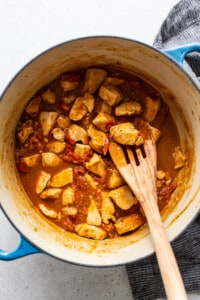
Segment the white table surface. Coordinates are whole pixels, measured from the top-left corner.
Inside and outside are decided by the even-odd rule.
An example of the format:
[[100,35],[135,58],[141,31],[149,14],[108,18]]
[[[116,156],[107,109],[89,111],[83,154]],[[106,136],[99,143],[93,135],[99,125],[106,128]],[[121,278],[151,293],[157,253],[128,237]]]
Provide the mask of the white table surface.
[[[70,0],[29,0],[0,0],[0,95],[6,86],[19,69],[35,56],[50,47],[72,38],[94,35],[116,35],[135,39],[151,45],[163,21],[171,9],[178,1],[174,0],[121,0]],[[0,300],[37,300],[58,300],[63,299],[72,300],[92,300],[107,299],[112,300],[133,299],[127,277],[126,271],[124,266],[106,269],[79,267],[62,262],[43,254],[37,254],[9,262],[0,261]],[[10,250],[15,248],[19,240],[18,235],[0,210],[0,249]],[[189,299],[200,299],[200,294],[190,294]]]

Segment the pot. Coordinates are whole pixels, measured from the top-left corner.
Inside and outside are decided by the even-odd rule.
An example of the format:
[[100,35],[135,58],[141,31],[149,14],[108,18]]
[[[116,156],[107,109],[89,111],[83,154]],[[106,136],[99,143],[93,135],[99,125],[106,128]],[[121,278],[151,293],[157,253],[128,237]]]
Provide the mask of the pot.
[[134,234],[109,240],[97,241],[86,239],[64,231],[50,222],[38,212],[24,191],[17,172],[14,159],[14,134],[16,125],[23,110],[32,95],[43,86],[63,72],[79,68],[84,68],[96,65],[110,65],[136,74],[152,84],[160,91],[170,107],[172,115],[177,126],[181,139],[181,146],[187,151],[189,164],[183,180],[183,187],[176,192],[172,204],[163,211],[162,215],[168,235],[171,241],[180,234],[198,213],[200,205],[199,189],[200,165],[200,111],[199,92],[195,78],[189,77],[182,67],[183,59],[187,53],[196,50],[200,50],[200,45],[183,46],[177,49],[169,50],[164,53],[142,43],[118,37],[90,37],[70,41],[57,46],[43,53],[34,59],[23,68],[8,85],[1,98],[0,109],[0,163],[1,167],[0,178],[0,198],[2,210],[21,236],[20,244],[15,250],[10,252],[0,251],[0,259],[7,260],[15,259],[33,253],[43,252],[65,261],[81,265],[105,267],[129,263],[142,258],[154,252],[147,225],[143,227]]

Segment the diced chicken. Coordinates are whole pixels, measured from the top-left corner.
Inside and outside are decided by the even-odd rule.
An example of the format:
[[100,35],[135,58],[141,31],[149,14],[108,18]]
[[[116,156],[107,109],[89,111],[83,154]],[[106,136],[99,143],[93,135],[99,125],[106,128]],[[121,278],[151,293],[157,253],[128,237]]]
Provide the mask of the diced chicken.
[[36,193],[39,194],[44,191],[45,187],[46,188],[49,181],[51,177],[52,176],[48,173],[44,171],[40,171],[40,172],[36,185]]
[[102,83],[105,78],[107,74],[108,73],[104,70],[96,68],[89,68],[91,69],[87,69],[85,76],[85,80],[83,88],[83,91],[91,94],[95,93],[95,92],[99,87],[101,83]]
[[88,94],[90,93],[85,93],[84,97],[84,101],[85,105],[86,106],[89,113],[90,113],[92,112],[94,108],[95,100],[93,96],[94,95]]
[[89,144],[91,147],[91,148],[100,153],[102,153],[106,142],[106,134],[103,132],[99,130],[98,130],[91,124],[88,129],[88,134],[91,139],[89,143]]
[[150,128],[152,132],[152,136],[156,143],[160,138],[161,136],[161,131],[155,127],[150,126]]
[[116,189],[114,189],[109,192],[109,196],[111,197],[118,207],[119,207],[124,210],[126,210],[133,206],[134,205],[138,202],[136,198],[132,193],[128,185],[125,185]]
[[115,108],[115,115],[118,116],[137,116],[141,114],[142,112],[142,107],[140,103],[136,101],[128,101],[121,104],[116,107]]
[[96,226],[100,226],[101,224],[101,217],[96,204],[94,200],[92,198],[90,204],[90,206],[89,204],[87,215],[87,224]]
[[110,220],[115,221],[113,222],[117,221],[115,219],[114,212],[115,214],[115,209],[114,205],[107,192],[102,192],[101,195],[102,199],[101,214],[102,219],[103,223],[108,224]]
[[104,85],[107,85],[118,86],[124,83],[124,79],[115,77],[106,77],[106,79],[104,81]]
[[110,129],[111,139],[116,142],[125,145],[138,145],[139,133],[140,133],[131,123],[127,122],[126,123],[122,123],[117,125],[112,126]]
[[87,131],[83,128],[75,124],[74,124],[70,125],[70,126],[68,130],[68,134],[71,139],[77,142],[80,141],[84,144],[88,144],[88,136]]
[[79,75],[75,74],[64,74],[61,76],[60,83],[62,88],[64,92],[71,91],[75,89],[79,86],[80,79]]
[[91,225],[89,225],[86,223],[82,223],[75,226],[75,230],[79,236],[85,237],[87,238],[91,238],[97,240],[102,240],[106,238],[107,236],[107,232],[102,229],[102,228]]
[[110,131],[109,130],[110,126],[109,125],[113,123],[114,122],[115,122],[114,118],[108,114],[106,113],[100,113],[93,119],[92,123],[93,121],[93,123],[96,127],[104,132]]
[[53,218],[57,218],[58,215],[57,212],[51,209],[47,208],[44,204],[41,203],[38,205],[43,214],[48,217]]
[[145,100],[145,109],[143,113],[143,116],[145,120],[151,123],[155,118],[159,110],[161,105],[161,101],[158,99],[153,99],[150,97],[146,97]]
[[89,145],[85,145],[77,143],[76,144],[74,150],[74,152],[80,156],[81,157],[85,155],[90,151],[91,147]]
[[50,104],[54,104],[56,101],[56,96],[54,92],[49,89],[48,89],[43,93],[42,94],[42,100],[47,103]]
[[65,139],[65,133],[61,128],[55,127],[52,131],[52,135],[54,138],[55,139],[58,141],[59,141],[63,142]]
[[18,132],[17,136],[18,136],[19,141],[23,144],[26,142],[29,137],[33,132],[33,125],[31,120],[28,120],[24,123],[23,124]]
[[64,190],[62,194],[62,204],[65,205],[72,204],[75,200],[75,192],[73,188],[69,186],[67,186]]
[[62,100],[65,104],[69,104],[73,102],[76,98],[76,94],[72,92],[70,92],[62,98]]
[[57,124],[59,128],[64,129],[68,127],[69,127],[69,126],[71,122],[69,118],[66,116],[62,115],[58,117],[57,120]]
[[102,85],[99,90],[99,96],[111,106],[115,106],[117,104],[123,99],[123,95],[121,91],[118,87],[112,86],[111,85],[109,86]]
[[53,187],[62,187],[72,182],[73,182],[73,169],[71,168],[67,168],[57,173],[51,178],[50,185]]
[[33,117],[38,113],[41,101],[41,97],[38,96],[38,97],[33,98],[27,106],[25,110],[28,115],[32,117]]
[[112,112],[112,108],[107,102],[102,100],[103,99],[97,99],[95,105],[95,112],[100,113],[104,113],[111,114]]
[[28,167],[34,167],[38,165],[40,161],[41,157],[41,155],[39,154],[35,154],[28,156],[23,158],[23,159],[25,163]]
[[61,161],[61,160],[57,154],[51,152],[41,153],[42,159],[42,166],[45,167],[54,167],[59,165]]
[[62,192],[62,189],[60,188],[49,188],[45,189],[40,195],[40,198],[43,199],[55,199],[59,198]]
[[179,147],[176,147],[174,153],[173,152],[174,163],[175,161],[174,169],[179,169],[183,167],[184,167],[186,159],[186,157],[184,153],[183,154]]
[[162,170],[157,170],[156,174],[156,178],[160,180],[163,180],[165,178],[166,174],[167,173]]
[[54,153],[59,154],[63,152],[65,148],[65,142],[56,141],[52,141],[52,142],[47,143],[47,147],[50,151]]
[[75,216],[77,213],[77,208],[75,207],[70,206],[66,206],[62,208],[62,213],[65,215],[69,215],[75,217]]
[[44,112],[46,111],[42,112],[41,111],[39,119],[41,124],[43,135],[46,137],[50,132],[56,123],[56,120],[58,116],[58,113],[56,112]]
[[94,153],[90,159],[89,162],[86,162],[85,165],[88,170],[95,174],[99,175],[101,177],[105,178],[106,174],[106,165],[102,158],[101,157],[101,156],[95,153]]
[[87,173],[84,175],[85,182],[86,181],[91,188],[96,189],[97,189],[97,183],[92,177],[92,176]]
[[75,101],[76,102],[74,102],[69,114],[69,118],[74,121],[78,121],[82,119],[87,113],[88,112],[87,108],[85,104],[85,100],[84,97],[77,97]]
[[114,223],[117,233],[120,235],[124,234],[128,232],[132,231],[141,226],[144,222],[142,218],[139,214],[135,213],[136,214],[131,214],[131,215],[119,218],[115,224]]
[[117,169],[110,169],[109,168],[108,173],[106,180],[107,186],[110,189],[114,189],[119,187],[123,185],[124,183],[124,181],[122,177],[118,171]]

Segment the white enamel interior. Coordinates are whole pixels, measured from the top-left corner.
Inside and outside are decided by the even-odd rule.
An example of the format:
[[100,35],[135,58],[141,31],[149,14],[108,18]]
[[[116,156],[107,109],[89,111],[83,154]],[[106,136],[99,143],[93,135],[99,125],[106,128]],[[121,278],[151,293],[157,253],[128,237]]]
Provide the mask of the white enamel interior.
[[94,37],[67,42],[47,51],[28,64],[11,82],[4,93],[0,105],[0,163],[1,167],[0,178],[0,203],[5,213],[17,229],[33,244],[47,253],[66,261],[78,264],[92,266],[107,266],[127,263],[141,258],[151,253],[153,249],[147,228],[136,234],[110,241],[93,241],[77,237],[65,232],[48,222],[35,209],[23,190],[16,171],[13,155],[13,138],[16,124],[27,102],[36,91],[64,71],[97,65],[111,65],[137,74],[159,87],[164,97],[170,92],[173,96],[169,102],[171,110],[180,133],[182,145],[187,145],[191,149],[191,175],[185,184],[186,190],[179,203],[166,219],[165,222],[170,240],[174,239],[191,221],[197,213],[200,206],[199,192],[200,148],[200,135],[199,124],[200,110],[199,93],[195,85],[179,67],[163,54],[151,48],[140,43],[124,39],[107,37]]

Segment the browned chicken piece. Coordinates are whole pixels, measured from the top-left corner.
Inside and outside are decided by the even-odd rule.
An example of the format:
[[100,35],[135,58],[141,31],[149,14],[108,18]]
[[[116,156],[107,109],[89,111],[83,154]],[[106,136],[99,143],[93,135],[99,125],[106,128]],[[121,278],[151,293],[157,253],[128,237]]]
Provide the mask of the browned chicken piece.
[[80,156],[81,157],[82,157],[88,153],[90,151],[91,147],[89,145],[85,145],[77,143],[76,143],[75,147],[74,152]]
[[89,162],[86,162],[85,165],[87,169],[93,173],[98,175],[103,178],[105,178],[106,174],[106,165],[102,158],[101,157],[101,156],[95,153],[94,153],[90,159]]
[[43,199],[55,199],[59,198],[62,192],[62,189],[60,188],[49,188],[45,189],[40,195],[40,198]]
[[23,159],[25,163],[28,167],[34,167],[38,165],[40,161],[41,157],[41,155],[39,154],[35,154],[28,156],[23,158]]
[[152,131],[152,136],[156,143],[160,138],[161,136],[161,131],[155,127],[151,126],[150,127]]
[[62,115],[58,117],[57,120],[57,124],[59,128],[64,129],[68,127],[69,127],[69,126],[71,122],[69,118],[66,116]]
[[111,114],[112,112],[112,107],[105,101],[101,99],[97,99],[95,105],[95,112],[100,113],[104,113]]
[[100,226],[101,224],[101,217],[96,204],[94,200],[92,198],[90,204],[90,206],[89,204],[87,215],[87,224],[96,226]]
[[36,185],[36,193],[39,194],[44,191],[45,187],[46,188],[49,181],[51,177],[52,176],[48,173],[44,171],[40,171],[40,172]]
[[58,127],[54,127],[56,128],[53,128],[52,132],[51,132],[54,139],[56,139],[58,141],[63,142],[65,139],[65,134],[64,130]]
[[62,208],[62,213],[65,215],[69,215],[75,217],[77,213],[77,211],[78,211],[76,207],[70,206],[66,206]]
[[94,109],[95,100],[93,96],[94,95],[88,94],[90,93],[85,93],[84,98],[84,102],[87,109],[90,114]]
[[33,117],[38,113],[40,106],[41,101],[41,97],[39,96],[34,98],[33,98],[27,106],[25,110],[28,115],[32,117]]
[[97,240],[102,240],[106,238],[107,236],[107,232],[102,229],[102,228],[94,226],[95,225],[89,225],[86,223],[82,223],[75,226],[75,230],[79,236],[85,237],[87,238],[91,238]]
[[128,185],[125,185],[116,189],[114,189],[109,192],[109,196],[111,197],[118,207],[119,207],[124,210],[126,210],[133,206],[134,205],[138,203],[137,199],[132,193]]
[[124,83],[125,81],[124,79],[115,77],[106,77],[103,84],[106,85],[118,86]]
[[123,95],[120,89],[117,87],[109,85],[108,86],[102,85],[101,86],[99,90],[99,96],[111,106],[115,106],[117,104],[123,99]]
[[53,128],[56,123],[56,120],[58,116],[58,113],[56,112],[45,112],[45,111],[40,113],[39,120],[41,124],[42,130],[44,137],[46,137],[50,132]]
[[43,93],[42,94],[42,100],[47,103],[50,104],[54,104],[56,101],[56,96],[54,92],[49,89],[48,89]]
[[179,147],[176,147],[174,153],[173,152],[174,163],[175,161],[174,169],[179,169],[183,167],[184,167],[186,161],[186,157],[185,154],[181,151]]
[[50,182],[50,186],[55,187],[62,187],[68,184],[73,182],[73,169],[69,167],[69,168],[64,169],[61,171],[57,173],[52,177]]
[[115,211],[115,208],[113,203],[109,196],[108,192],[102,192],[101,195],[102,199],[101,214],[102,219],[103,223],[108,224],[110,220],[114,221],[115,222],[116,220],[114,215]]
[[33,125],[32,120],[27,120],[21,127],[17,134],[19,140],[23,145],[26,142],[29,137],[33,132]]
[[54,153],[59,154],[63,152],[65,148],[65,142],[57,141],[53,141],[48,143],[47,142],[47,147],[49,150],[50,151]]
[[153,99],[150,97],[146,97],[145,100],[145,109],[143,113],[143,115],[144,119],[150,123],[154,120],[159,110],[161,105],[161,101],[158,99]]
[[62,205],[66,205],[73,204],[75,200],[75,192],[73,188],[69,186],[67,186],[64,190],[62,194]]
[[97,189],[97,187],[98,183],[92,178],[92,176],[87,173],[84,175],[84,180],[86,181],[89,186],[95,190]]
[[72,90],[76,89],[79,85],[80,80],[79,76],[78,76],[75,74],[64,74],[61,76],[60,83],[62,88],[64,92],[72,91]]
[[138,143],[140,136],[140,132],[129,122],[125,122],[127,123],[123,123],[116,125],[112,126],[110,129],[111,139],[114,141],[123,145],[138,145]]
[[70,92],[62,98],[62,100],[65,104],[69,104],[73,102],[76,98],[76,94],[72,92]]
[[137,116],[141,114],[142,112],[142,107],[140,103],[136,101],[128,101],[121,104],[116,107],[115,108],[115,115],[118,116]]
[[87,69],[85,76],[85,80],[83,88],[83,91],[86,93],[94,94],[104,80],[107,74],[108,73],[104,70],[96,68],[89,68],[91,69]]
[[108,125],[113,123],[111,122],[115,122],[115,119],[113,117],[106,113],[100,113],[92,120],[94,121],[92,121],[95,126],[102,131],[105,132],[109,131],[110,126]]
[[85,100],[84,97],[77,97],[75,101],[76,102],[74,102],[69,114],[69,118],[74,121],[78,121],[82,119],[87,113],[88,109],[87,111],[87,108],[85,104]]
[[44,204],[41,203],[37,206],[39,206],[39,208],[44,215],[50,218],[55,218],[53,219],[57,218],[58,215],[56,211],[52,209],[46,207]]
[[68,134],[71,139],[77,142],[81,141],[84,144],[88,144],[88,135],[87,131],[83,128],[75,124],[74,124],[70,125],[70,126],[68,130]]
[[51,152],[41,153],[42,159],[42,166],[45,167],[54,167],[59,165],[61,161],[61,160],[57,154]]
[[131,214],[131,215],[119,218],[115,224],[115,226],[116,230],[119,235],[122,235],[128,232],[132,231],[141,226],[144,222],[142,218],[139,214],[135,213],[136,214]]
[[119,187],[123,185],[124,184],[124,180],[120,174],[117,169],[109,169],[107,173],[106,183],[108,188],[110,189],[114,189]]
[[104,148],[104,146],[106,142],[106,134],[103,132],[99,130],[98,130],[91,124],[88,129],[88,134],[91,139],[89,142],[89,144],[91,147],[91,148],[100,153],[102,153]]

